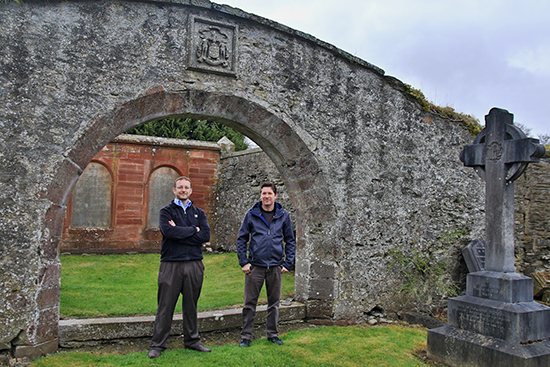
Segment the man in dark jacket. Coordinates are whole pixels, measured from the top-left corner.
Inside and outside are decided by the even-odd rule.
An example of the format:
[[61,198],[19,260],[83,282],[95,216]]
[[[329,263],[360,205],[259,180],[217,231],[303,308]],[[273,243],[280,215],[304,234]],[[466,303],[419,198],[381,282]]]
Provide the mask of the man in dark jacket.
[[266,326],[267,337],[269,341],[279,345],[284,343],[279,339],[277,327],[282,280],[282,274],[287,272],[292,268],[295,255],[295,239],[289,214],[275,201],[278,195],[276,187],[273,183],[267,182],[261,186],[261,201],[246,213],[238,235],[237,248],[239,263],[245,275],[244,303],[242,315],[243,323],[240,347],[248,347],[251,341],[257,302],[262,287],[265,280],[268,303]]
[[202,250],[202,244],[210,240],[210,228],[204,211],[197,207],[193,206],[189,198],[192,192],[192,187],[190,179],[186,177],[179,177],[175,182],[173,190],[175,198],[170,204],[160,210],[159,219],[159,226],[162,234],[161,261],[158,279],[158,307],[155,320],[152,340],[150,346],[149,358],[158,358],[166,347],[166,343],[169,336],[175,306],[181,292],[183,301],[183,320],[184,344],[186,348],[204,352],[211,352],[201,344],[198,331],[197,320],[197,305],[202,286],[204,270]]

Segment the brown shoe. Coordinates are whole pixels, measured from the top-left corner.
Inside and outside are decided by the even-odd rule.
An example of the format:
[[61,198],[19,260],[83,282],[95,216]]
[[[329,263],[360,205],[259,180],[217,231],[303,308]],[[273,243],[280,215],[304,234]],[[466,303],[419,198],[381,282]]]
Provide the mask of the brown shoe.
[[190,349],[200,352],[211,352],[211,350],[205,347],[201,344],[199,344],[195,346],[190,346],[185,348]]
[[153,359],[159,357],[161,355],[161,351],[160,350],[152,349],[151,351],[150,349],[149,355],[148,355],[150,359]]

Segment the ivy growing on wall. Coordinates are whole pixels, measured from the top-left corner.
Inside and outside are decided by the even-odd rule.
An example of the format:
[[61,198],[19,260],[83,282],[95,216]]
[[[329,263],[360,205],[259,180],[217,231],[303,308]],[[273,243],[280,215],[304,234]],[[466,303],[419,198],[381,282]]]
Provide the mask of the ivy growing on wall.
[[430,305],[434,296],[438,296],[444,298],[457,296],[459,288],[451,279],[449,269],[449,258],[440,255],[465,234],[465,230],[459,230],[454,232],[445,234],[439,239],[433,248],[421,249],[416,247],[410,252],[406,252],[400,249],[391,249],[387,252],[393,259],[390,266],[402,275],[404,282],[399,290],[409,294],[420,305]]

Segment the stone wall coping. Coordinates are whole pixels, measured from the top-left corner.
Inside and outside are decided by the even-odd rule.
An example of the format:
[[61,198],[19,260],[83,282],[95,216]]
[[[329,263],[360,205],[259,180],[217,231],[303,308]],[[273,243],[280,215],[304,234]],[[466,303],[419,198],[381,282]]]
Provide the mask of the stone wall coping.
[[236,17],[263,25],[302,39],[326,49],[335,54],[336,54],[352,63],[358,64],[382,76],[386,75],[384,70],[370,63],[319,39],[311,35],[301,31],[296,30],[287,26],[269,19],[250,13],[244,11],[238,8],[235,8],[228,5],[215,3],[207,0],[152,0],[152,2],[172,3],[195,7],[210,9]]
[[260,148],[250,148],[252,149],[241,150],[243,151],[231,152],[223,153],[220,159],[226,159],[236,157],[243,156],[251,154],[255,154],[263,152],[264,151]]
[[221,151],[221,146],[217,143],[213,142],[179,139],[158,137],[138,135],[128,134],[121,134],[113,139],[111,142],[114,143],[120,142],[127,143],[132,143],[150,145],[161,146],[165,146],[185,148],[197,148],[214,150]]
[[[83,342],[97,340],[106,340],[151,337],[155,318],[154,314],[145,316],[138,316],[103,318],[77,319],[59,320],[59,344],[63,345],[73,342]],[[200,332],[204,332],[237,328],[242,327],[242,307],[235,308],[198,312],[198,327]],[[279,322],[304,320],[306,316],[305,305],[299,302],[286,300],[281,300]],[[182,325],[182,313],[174,313],[171,335],[179,335],[183,334]],[[265,324],[267,315],[267,305],[258,305],[255,325]]]

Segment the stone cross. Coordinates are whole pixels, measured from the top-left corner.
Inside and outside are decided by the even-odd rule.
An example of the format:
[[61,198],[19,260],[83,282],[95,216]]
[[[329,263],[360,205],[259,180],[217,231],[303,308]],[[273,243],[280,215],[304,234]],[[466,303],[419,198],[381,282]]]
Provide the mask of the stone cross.
[[514,180],[520,177],[529,163],[541,161],[537,159],[545,154],[545,147],[539,143],[538,139],[529,138],[517,127],[513,123],[513,115],[505,110],[493,108],[486,117],[486,126],[475,139],[472,145],[465,146],[460,155],[461,160],[465,166],[474,167],[479,176],[486,181],[486,229],[485,270],[499,272],[514,272]]

